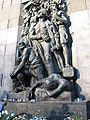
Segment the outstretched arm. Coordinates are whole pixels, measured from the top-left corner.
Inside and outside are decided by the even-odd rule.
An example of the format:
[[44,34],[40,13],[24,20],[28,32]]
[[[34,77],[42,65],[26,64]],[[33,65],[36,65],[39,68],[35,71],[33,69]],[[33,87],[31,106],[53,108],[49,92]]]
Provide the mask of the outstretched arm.
[[42,81],[38,81],[37,83],[33,85],[30,89],[30,92],[34,90],[38,87],[42,85]]
[[27,54],[27,49],[26,49],[23,54],[23,55],[22,59],[20,63],[17,67],[10,75],[12,79],[19,73],[24,66],[24,65],[27,60],[29,56],[28,52]]
[[42,85],[42,81],[39,81],[31,87],[29,92],[29,96],[28,99],[30,100],[34,98],[35,98],[35,89],[40,86]]

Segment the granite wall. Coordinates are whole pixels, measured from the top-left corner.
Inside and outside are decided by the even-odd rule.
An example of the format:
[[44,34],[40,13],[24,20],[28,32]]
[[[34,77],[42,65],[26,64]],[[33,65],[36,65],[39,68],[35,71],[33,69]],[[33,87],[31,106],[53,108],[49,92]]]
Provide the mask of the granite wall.
[[[90,53],[89,55],[90,49],[90,39],[89,41],[90,35],[90,28],[89,30],[90,24],[90,0],[67,0],[68,8],[68,13],[70,17],[71,23],[70,32],[72,35],[73,40],[72,45],[72,61],[73,65],[78,71],[77,70],[77,75],[78,79],[77,80],[78,88],[78,92],[86,97],[86,99],[90,99],[90,93],[89,95],[90,87],[90,75],[89,77],[90,71],[90,67],[89,69],[90,63]],[[21,2],[27,1],[25,0],[0,0],[0,89],[3,90],[3,88],[9,91],[12,90],[12,81],[9,76],[10,72],[11,71],[13,70],[15,63],[16,47],[18,36],[18,32],[19,24],[20,6]]]
[[18,29],[18,25],[20,10],[20,1],[18,0],[0,0],[0,85],[2,88],[0,89],[4,89],[3,88],[9,91],[10,90],[12,90],[12,80],[11,80],[9,75],[10,73],[10,71],[12,71],[14,67],[15,63],[16,46],[17,42]]
[[73,37],[72,46],[72,59],[73,65],[77,70],[77,76],[78,92],[80,97],[82,97],[83,94],[85,97],[85,99],[89,99],[90,101],[90,75],[89,77],[90,73],[90,53],[89,55],[90,51],[90,0],[71,0],[71,3],[70,0],[68,0],[68,4],[70,2],[69,6],[68,7],[68,14],[70,15],[71,25],[70,29],[70,33],[72,33],[72,39]]

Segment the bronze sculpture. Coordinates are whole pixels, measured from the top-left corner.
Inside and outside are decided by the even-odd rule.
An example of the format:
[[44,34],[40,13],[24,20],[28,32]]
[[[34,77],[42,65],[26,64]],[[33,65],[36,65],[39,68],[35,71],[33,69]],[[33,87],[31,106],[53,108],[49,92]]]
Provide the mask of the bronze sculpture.
[[[20,61],[18,64],[17,68],[11,73],[11,77],[12,79],[18,75],[22,70],[22,68],[24,72],[24,69],[27,65],[27,62],[29,67],[27,74],[26,72],[26,77],[28,74],[32,77],[31,78],[35,79],[33,85],[31,83],[30,87],[30,91],[34,91],[33,92],[34,95],[35,88],[45,85],[46,86],[45,88],[49,97],[57,96],[57,94],[59,95],[68,88],[70,91],[71,86],[70,85],[70,81],[67,80],[67,77],[73,77],[74,73],[73,69],[70,64],[70,60],[68,47],[67,45],[68,41],[68,37],[66,25],[67,21],[66,10],[66,3],[61,0],[56,1],[46,0],[34,1],[36,0],[32,0],[27,2],[24,6],[22,10],[23,15],[22,18],[21,37],[21,38],[18,43],[18,50],[20,53]],[[47,89],[47,82],[49,83]],[[51,88],[52,86],[53,84],[53,89]],[[70,74],[68,74],[69,72],[70,70]],[[47,90],[51,90],[50,92]]]

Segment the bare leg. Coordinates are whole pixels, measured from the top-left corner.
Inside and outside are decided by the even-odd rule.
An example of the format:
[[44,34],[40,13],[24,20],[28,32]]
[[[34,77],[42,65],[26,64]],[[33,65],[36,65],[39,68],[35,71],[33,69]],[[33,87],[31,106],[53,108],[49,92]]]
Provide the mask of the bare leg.
[[65,62],[65,66],[67,67],[71,66],[69,64],[69,53],[68,48],[66,44],[62,44],[63,51]]
[[54,51],[54,54],[58,64],[60,71],[63,67],[64,69],[64,67],[63,61],[60,54],[60,51]]

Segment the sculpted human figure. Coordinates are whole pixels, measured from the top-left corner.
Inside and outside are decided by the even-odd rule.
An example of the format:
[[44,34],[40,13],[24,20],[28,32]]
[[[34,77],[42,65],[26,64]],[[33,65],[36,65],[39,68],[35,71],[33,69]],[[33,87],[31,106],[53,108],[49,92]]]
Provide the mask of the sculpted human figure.
[[41,55],[42,59],[45,64],[45,66],[47,70],[49,75],[55,72],[55,71],[52,58],[51,52],[50,48],[51,50],[51,46],[50,42],[51,40],[49,34],[48,28],[46,23],[47,21],[46,22],[46,17],[42,10],[40,10],[38,14],[39,14],[38,18],[39,20],[36,27],[35,26],[35,30],[36,34],[31,34],[30,32],[29,37],[29,39],[33,41],[36,40],[38,41],[38,44],[39,42],[42,48]]
[[50,1],[51,5],[51,11],[53,12],[58,10],[62,10],[66,12],[67,5],[66,7],[66,1],[64,0],[52,0]]
[[68,36],[67,31],[65,27],[65,25],[67,21],[67,19],[63,11],[59,11],[59,18],[57,15],[56,19],[59,21],[57,23],[59,26],[60,39],[60,43],[63,49],[63,53],[65,60],[65,67],[66,67],[70,66],[69,59],[69,53],[67,45],[68,40]]
[[21,34],[25,32],[23,31],[28,28],[30,25],[30,19],[32,15],[32,13],[26,9],[22,11],[22,23],[21,30]]
[[50,97],[58,97],[63,91],[67,90],[71,90],[71,88],[70,81],[67,80],[61,77],[63,76],[60,75],[55,73],[48,76],[48,77],[39,81],[33,86],[30,88],[29,97],[29,99],[33,99],[31,98],[32,96],[31,95],[32,91],[34,93],[36,88],[41,86],[46,89],[47,95]]
[[41,79],[45,77],[44,72],[43,64],[42,63],[39,57],[37,56],[36,56],[35,52],[32,47],[27,46],[27,45],[26,41],[21,41],[18,43],[18,47],[21,53],[22,53],[22,57],[21,61],[15,70],[15,71],[12,72],[11,77],[12,78],[14,78],[16,76],[22,71],[23,67],[25,67],[25,66],[28,61],[29,65],[30,69],[29,68],[29,73],[30,75],[38,78],[39,79]]
[[69,53],[67,45],[68,40],[68,36],[67,31],[65,26],[67,22],[67,19],[65,13],[65,8],[66,8],[65,4],[61,4],[64,3],[61,1],[63,0],[59,1],[58,5],[57,2],[53,1],[54,3],[53,2],[54,5],[52,9],[52,20],[55,24],[57,27],[59,31],[60,37],[60,45],[63,49],[63,53],[65,61],[65,67],[71,66],[68,64],[70,64],[69,61]]

